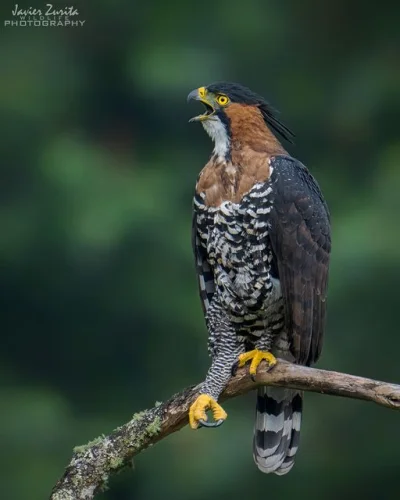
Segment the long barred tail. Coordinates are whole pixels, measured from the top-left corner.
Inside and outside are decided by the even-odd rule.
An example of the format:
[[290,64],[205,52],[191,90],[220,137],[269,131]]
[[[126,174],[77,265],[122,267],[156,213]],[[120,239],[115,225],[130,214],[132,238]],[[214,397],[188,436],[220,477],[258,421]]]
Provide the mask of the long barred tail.
[[262,387],[258,389],[255,427],[254,432],[253,455],[257,466],[262,472],[283,475],[290,471],[294,464],[294,459],[298,448],[300,432],[302,408],[302,392],[274,387]]

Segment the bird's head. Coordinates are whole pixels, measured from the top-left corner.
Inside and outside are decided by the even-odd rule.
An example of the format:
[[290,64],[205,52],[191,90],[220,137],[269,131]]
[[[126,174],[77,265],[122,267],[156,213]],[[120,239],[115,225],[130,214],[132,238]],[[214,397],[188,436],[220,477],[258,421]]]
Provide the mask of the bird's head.
[[199,121],[215,143],[215,151],[221,156],[228,156],[232,142],[236,143],[245,142],[246,137],[254,139],[258,137],[262,141],[262,134],[266,134],[271,129],[279,134],[291,143],[294,135],[286,126],[281,123],[277,117],[277,112],[260,96],[240,84],[224,82],[217,82],[205,87],[201,87],[190,92],[187,99],[200,101],[205,107],[205,112],[192,118],[191,122]]

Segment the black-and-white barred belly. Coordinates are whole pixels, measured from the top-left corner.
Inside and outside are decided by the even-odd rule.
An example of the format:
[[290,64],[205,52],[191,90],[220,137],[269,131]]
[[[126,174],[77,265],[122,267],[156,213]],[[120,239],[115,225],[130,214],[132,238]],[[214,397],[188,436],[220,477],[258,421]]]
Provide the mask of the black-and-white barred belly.
[[197,194],[195,199],[198,233],[202,246],[206,249],[208,263],[213,270],[216,287],[216,299],[230,312],[231,320],[238,324],[239,329],[250,330],[255,336],[274,326],[282,328],[282,302],[279,281],[273,279],[270,274],[273,255],[269,244],[268,233],[268,215],[271,209],[272,199],[272,188],[266,183],[258,183],[237,203],[225,201],[219,207],[209,207],[204,204],[204,193]]

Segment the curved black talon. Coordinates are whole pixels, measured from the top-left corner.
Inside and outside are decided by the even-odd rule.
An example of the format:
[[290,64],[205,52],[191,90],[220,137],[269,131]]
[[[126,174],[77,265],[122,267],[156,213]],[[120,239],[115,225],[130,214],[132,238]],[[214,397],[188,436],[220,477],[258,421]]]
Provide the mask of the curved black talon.
[[207,428],[215,427],[219,427],[224,421],[224,419],[220,419],[215,422],[210,422],[200,419],[198,421],[199,427],[209,427]]
[[239,361],[236,362],[232,365],[231,372],[232,377],[235,377],[238,370],[239,365]]
[[252,374],[251,376],[251,380],[254,382],[256,382],[256,374]]

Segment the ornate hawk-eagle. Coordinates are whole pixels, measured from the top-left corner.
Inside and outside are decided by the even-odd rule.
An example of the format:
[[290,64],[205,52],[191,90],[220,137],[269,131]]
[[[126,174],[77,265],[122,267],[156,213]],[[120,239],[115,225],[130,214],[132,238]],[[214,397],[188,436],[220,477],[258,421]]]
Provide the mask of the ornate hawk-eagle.
[[[206,112],[192,119],[201,123],[214,142],[214,149],[210,159],[199,175],[194,198],[193,243],[200,293],[209,335],[208,345],[212,363],[197,399],[190,408],[189,419],[191,427],[220,425],[228,416],[217,402],[234,369],[250,361],[250,372],[254,378],[259,363],[264,359],[272,368],[277,356],[299,364],[310,365],[318,359],[321,351],[326,309],[326,294],[331,243],[329,211],[317,183],[305,166],[286,152],[274,133],[289,141],[293,135],[278,119],[276,113],[263,98],[239,84],[220,82],[194,90],[187,98],[203,102]],[[258,390],[253,452],[256,464],[261,471],[283,475],[292,468],[299,441],[302,406],[302,393],[282,388],[264,387]],[[206,410],[212,410],[215,423],[207,422]]]

